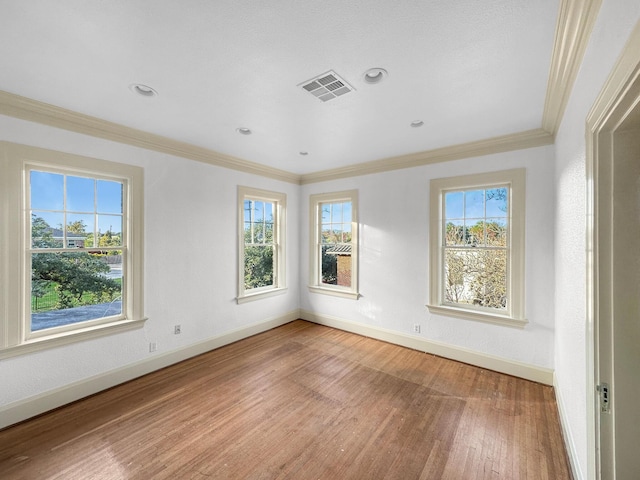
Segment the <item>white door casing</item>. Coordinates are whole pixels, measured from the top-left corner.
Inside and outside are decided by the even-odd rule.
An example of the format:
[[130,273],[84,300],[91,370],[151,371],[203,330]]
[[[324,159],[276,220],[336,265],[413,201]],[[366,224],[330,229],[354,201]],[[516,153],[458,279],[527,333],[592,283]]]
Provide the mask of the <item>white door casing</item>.
[[[638,450],[640,443],[640,411],[637,407],[640,394],[640,32],[639,24],[632,34],[624,50],[587,119],[587,329],[589,366],[587,399],[590,416],[589,441],[593,455],[589,465],[589,478],[624,480],[636,478],[640,469]],[[609,384],[609,412],[602,411],[598,385]]]

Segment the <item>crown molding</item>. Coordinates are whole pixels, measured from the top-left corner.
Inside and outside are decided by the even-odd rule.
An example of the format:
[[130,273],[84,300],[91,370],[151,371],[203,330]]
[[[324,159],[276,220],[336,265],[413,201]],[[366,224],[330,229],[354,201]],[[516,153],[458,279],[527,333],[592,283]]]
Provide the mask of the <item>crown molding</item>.
[[596,100],[587,117],[587,126],[589,134],[603,128],[603,124],[608,120],[610,113],[613,109],[615,104],[621,101],[640,76],[640,23],[637,23],[630,35],[617,61]]
[[373,173],[377,173],[441,162],[553,144],[554,136],[541,129],[537,129],[493,138],[395,157],[356,164],[350,166],[301,175],[266,166],[140,130],[128,127],[0,90],[0,114],[100,138],[235,170],[296,184],[312,183]]
[[31,99],[0,90],[0,113],[9,116],[83,134],[197,161],[291,183],[298,184],[300,180],[300,175],[252,162],[204,148],[181,142],[140,130],[128,127]]
[[357,164],[350,166],[307,174],[301,176],[301,184],[308,184],[368,174],[380,173],[393,170],[416,167],[431,164],[524,149],[553,144],[555,136],[541,129],[535,129],[527,131],[456,145],[395,157],[388,158]]
[[555,135],[559,127],[590,38],[591,32],[596,21],[602,0],[561,0],[556,29],[542,123],[542,129]]

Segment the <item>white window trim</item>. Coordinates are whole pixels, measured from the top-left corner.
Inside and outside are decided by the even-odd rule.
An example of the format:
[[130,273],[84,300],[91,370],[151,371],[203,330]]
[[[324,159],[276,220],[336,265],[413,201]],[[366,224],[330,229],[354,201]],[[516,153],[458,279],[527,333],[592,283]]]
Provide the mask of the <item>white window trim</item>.
[[[340,192],[317,194],[310,195],[309,223],[310,227],[309,239],[310,245],[309,284],[308,288],[311,292],[358,300],[360,295],[358,289],[358,265],[359,261],[358,250],[358,190],[349,190]],[[320,203],[350,201],[352,205],[352,283],[351,288],[340,286],[330,286],[321,283],[319,242],[321,213],[320,212]]]
[[[0,298],[4,307],[0,312],[0,358],[4,358],[47,349],[109,334],[121,332],[141,327],[146,319],[144,315],[143,249],[144,243],[143,234],[144,218],[143,169],[139,167],[5,142],[0,142],[0,199],[2,206],[0,248]],[[26,269],[28,251],[26,242],[30,241],[30,223],[26,209],[27,169],[34,166],[46,170],[113,179],[124,182],[128,199],[126,216],[129,220],[127,234],[127,253],[125,279],[126,292],[122,316],[105,321],[90,321],[48,330],[32,334],[27,320],[31,273]],[[123,224],[123,235],[126,228]]]
[[[238,290],[237,303],[239,304],[283,294],[287,291],[286,280],[286,266],[285,262],[286,256],[286,194],[242,186],[238,186]],[[249,199],[275,203],[274,228],[275,251],[274,274],[274,285],[245,290],[244,281],[244,201]]]
[[[526,169],[515,169],[430,180],[430,287],[428,308],[431,313],[509,326],[523,327],[528,323],[525,317],[524,303],[525,281],[524,273],[525,259],[525,199]],[[499,185],[509,185],[509,234],[510,240],[507,287],[508,307],[504,314],[498,312],[494,313],[486,310],[480,310],[473,307],[455,306],[443,304],[443,247],[442,215],[444,210],[443,199],[445,191],[479,188],[490,188]]]

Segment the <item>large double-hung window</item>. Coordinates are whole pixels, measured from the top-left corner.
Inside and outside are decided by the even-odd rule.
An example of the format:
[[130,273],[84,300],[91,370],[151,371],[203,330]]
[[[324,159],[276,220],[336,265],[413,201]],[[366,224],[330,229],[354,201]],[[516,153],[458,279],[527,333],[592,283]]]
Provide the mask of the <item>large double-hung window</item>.
[[310,195],[310,279],[309,288],[311,292],[320,293],[355,299],[359,298],[358,284],[358,190],[321,194]]
[[525,324],[524,313],[524,219],[525,173],[524,168],[504,171],[431,180],[431,222],[430,231],[431,285],[429,309],[434,313],[457,316],[464,318],[521,326]]
[[4,144],[2,199],[5,215],[3,219],[2,252],[5,259],[2,270],[2,296],[6,305],[1,320],[4,334],[0,339],[0,355],[10,355],[71,341],[76,338],[99,335],[136,326],[143,320],[142,269],[142,168],[9,144]]
[[238,235],[239,245],[238,249],[239,267],[238,293],[237,302],[240,303],[286,292],[285,265],[285,240],[286,194],[240,186],[238,190],[238,220],[239,230]]

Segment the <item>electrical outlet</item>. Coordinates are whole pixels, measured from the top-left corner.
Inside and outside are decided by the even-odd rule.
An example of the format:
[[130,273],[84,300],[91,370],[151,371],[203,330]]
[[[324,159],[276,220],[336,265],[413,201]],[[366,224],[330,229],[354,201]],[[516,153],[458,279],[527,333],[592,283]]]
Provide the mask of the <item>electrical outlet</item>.
[[156,351],[157,347],[157,343],[155,342],[150,342],[149,345],[149,352],[151,353]]
[[174,328],[174,334],[176,334],[176,335],[181,333],[181,325],[175,325]]
[[414,324],[413,328],[413,332],[416,333],[420,333],[421,329],[419,324]]

